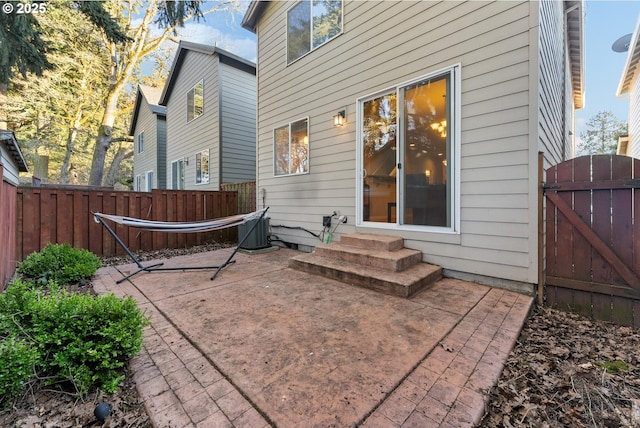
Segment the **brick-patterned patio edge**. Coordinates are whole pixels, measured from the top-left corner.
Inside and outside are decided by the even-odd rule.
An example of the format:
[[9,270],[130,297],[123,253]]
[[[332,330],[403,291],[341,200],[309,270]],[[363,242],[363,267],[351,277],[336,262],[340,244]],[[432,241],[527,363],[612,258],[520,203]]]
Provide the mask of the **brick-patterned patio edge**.
[[94,279],[94,290],[99,293],[111,292],[120,297],[131,296],[137,301],[139,306],[151,320],[151,326],[144,329],[144,343],[141,352],[131,360],[130,365],[137,391],[143,401],[151,422],[155,428],[229,428],[233,427],[260,428],[271,426],[246,398],[186,339],[177,330],[149,301],[145,296],[129,283],[114,284],[122,275],[114,268],[106,268],[101,272],[110,276],[105,279],[99,275]]
[[446,428],[457,428],[478,426],[484,414],[489,391],[497,382],[508,357],[533,306],[533,298],[513,292],[499,289],[491,289],[445,338],[366,420],[362,426],[368,428],[382,427],[423,428],[437,427]]

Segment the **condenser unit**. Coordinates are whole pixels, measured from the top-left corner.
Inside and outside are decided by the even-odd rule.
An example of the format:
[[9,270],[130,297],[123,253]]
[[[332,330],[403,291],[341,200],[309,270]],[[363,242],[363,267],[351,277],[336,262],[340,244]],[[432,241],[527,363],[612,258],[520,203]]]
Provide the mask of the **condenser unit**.
[[255,250],[269,247],[269,217],[262,217],[262,218],[250,220],[238,226],[238,232],[240,241],[250,232],[251,232],[240,248],[248,250]]

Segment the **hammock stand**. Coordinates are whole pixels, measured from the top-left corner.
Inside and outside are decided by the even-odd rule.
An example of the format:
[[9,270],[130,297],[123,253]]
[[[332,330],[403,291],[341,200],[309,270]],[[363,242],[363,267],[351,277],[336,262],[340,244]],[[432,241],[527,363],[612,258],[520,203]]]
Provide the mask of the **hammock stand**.
[[[101,223],[132,260],[136,263],[138,270],[116,281],[117,285],[141,272],[198,270],[217,269],[210,279],[214,280],[220,271],[225,267],[235,262],[234,257],[245,241],[249,237],[265,215],[269,207],[250,214],[233,216],[196,222],[164,222],[143,220],[129,217],[125,217],[92,212],[95,221]],[[149,231],[183,233],[211,231],[236,226],[245,223],[249,220],[256,218],[257,215],[257,219],[240,241],[231,254],[223,264],[216,266],[172,267],[163,267],[163,262],[145,266],[138,259],[105,221],[105,219],[123,225]]]

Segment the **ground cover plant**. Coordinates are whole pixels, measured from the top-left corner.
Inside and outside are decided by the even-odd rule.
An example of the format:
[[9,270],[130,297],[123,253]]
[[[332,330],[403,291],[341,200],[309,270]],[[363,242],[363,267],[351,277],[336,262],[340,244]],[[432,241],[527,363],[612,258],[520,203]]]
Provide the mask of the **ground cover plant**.
[[57,391],[80,400],[90,392],[115,393],[125,378],[126,363],[141,350],[144,328],[149,322],[132,297],[120,298],[110,294],[97,296],[85,285],[101,264],[99,258],[85,250],[77,250],[67,245],[59,246],[49,245],[40,253],[33,253],[18,270],[22,277],[14,280],[0,296],[0,406],[10,408],[18,400],[41,389]]

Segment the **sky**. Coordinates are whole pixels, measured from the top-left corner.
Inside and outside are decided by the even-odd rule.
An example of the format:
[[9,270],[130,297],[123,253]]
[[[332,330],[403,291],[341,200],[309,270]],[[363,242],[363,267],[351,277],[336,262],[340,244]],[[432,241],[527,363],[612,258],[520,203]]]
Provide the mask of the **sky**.
[[[640,1],[620,1],[604,0],[594,1],[588,0],[586,4],[585,29],[585,105],[583,109],[576,112],[576,134],[578,138],[585,129],[586,122],[598,112],[606,110],[613,112],[617,119],[626,122],[628,118],[628,98],[618,98],[616,94],[628,53],[616,53],[610,47],[619,38],[627,34],[633,33],[640,14]],[[221,48],[252,61],[256,61],[256,38],[254,34],[244,29],[240,25],[249,1],[243,0],[240,6],[241,11],[233,14],[222,14],[206,15],[205,20],[198,23],[188,23],[181,31],[181,37],[194,42],[209,44],[216,44]]]
[[601,1],[586,1],[585,32],[585,103],[584,109],[576,111],[577,131],[578,137],[585,128],[585,123],[592,117],[600,111],[607,110],[613,112],[617,119],[626,122],[628,118],[628,112],[629,102],[628,97],[620,98],[616,96],[618,87],[627,58],[627,52],[621,53],[614,52],[611,48],[612,44],[620,37],[634,32],[640,13],[640,1]]

